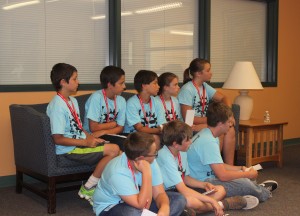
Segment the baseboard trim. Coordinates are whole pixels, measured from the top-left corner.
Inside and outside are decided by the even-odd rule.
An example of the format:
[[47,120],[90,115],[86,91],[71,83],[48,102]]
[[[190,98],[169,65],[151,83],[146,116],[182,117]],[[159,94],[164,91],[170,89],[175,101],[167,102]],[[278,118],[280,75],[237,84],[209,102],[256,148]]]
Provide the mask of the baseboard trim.
[[300,138],[292,138],[294,139],[289,139],[283,140],[283,144],[284,146],[287,145],[299,145],[300,143]]
[[[0,177],[0,188],[11,187],[16,185],[16,175],[11,175],[9,176],[4,176]],[[25,175],[23,175],[24,180],[30,183],[35,183],[39,182],[39,181],[29,176]]]

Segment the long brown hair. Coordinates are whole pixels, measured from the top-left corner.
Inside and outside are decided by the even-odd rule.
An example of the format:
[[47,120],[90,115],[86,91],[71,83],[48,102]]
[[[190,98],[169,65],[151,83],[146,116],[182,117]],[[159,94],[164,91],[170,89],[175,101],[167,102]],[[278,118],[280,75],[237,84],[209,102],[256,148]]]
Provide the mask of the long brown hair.
[[186,69],[185,70],[183,74],[183,82],[184,84],[192,80],[192,78],[190,76],[194,77],[194,74],[197,72],[201,72],[204,68],[205,64],[210,64],[210,62],[208,60],[199,58],[194,58],[196,59],[192,60],[188,68]]

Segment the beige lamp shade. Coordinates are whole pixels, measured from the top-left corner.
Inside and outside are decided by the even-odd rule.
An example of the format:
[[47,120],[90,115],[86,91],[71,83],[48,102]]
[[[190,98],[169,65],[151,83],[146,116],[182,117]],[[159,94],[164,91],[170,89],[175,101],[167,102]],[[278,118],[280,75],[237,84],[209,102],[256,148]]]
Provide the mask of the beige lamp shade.
[[245,61],[239,61],[237,62],[236,62],[232,70],[224,84],[222,88],[225,89],[263,89],[263,88],[252,63],[253,62]]
[[235,98],[234,103],[240,105],[240,120],[249,120],[251,116],[253,108],[253,100],[248,94],[248,90],[260,89],[264,89],[263,88],[252,63],[253,62],[245,61],[238,61],[240,62],[236,62],[232,70],[224,84],[222,88],[225,89],[239,89],[240,95]]

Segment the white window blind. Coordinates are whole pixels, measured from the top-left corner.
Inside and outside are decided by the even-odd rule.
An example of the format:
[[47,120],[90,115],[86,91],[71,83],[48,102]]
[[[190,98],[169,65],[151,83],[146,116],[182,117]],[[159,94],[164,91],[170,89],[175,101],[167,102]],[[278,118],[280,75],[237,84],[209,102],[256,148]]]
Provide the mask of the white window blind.
[[211,82],[224,82],[232,69],[235,62],[238,61],[252,61],[261,81],[265,81],[266,77],[266,22],[267,6],[266,2],[245,0],[211,0],[211,17],[210,48],[211,46],[210,54],[213,76]]
[[181,82],[182,81],[183,71],[188,67],[190,62],[193,58],[198,56],[198,0],[149,0],[145,1],[135,0],[121,0],[121,7],[121,64],[126,73],[126,81],[133,84],[133,78],[137,71],[142,69],[151,70],[159,74],[167,71],[177,74]]
[[75,0],[41,0],[34,4],[6,10],[6,6],[27,2],[31,2],[31,0],[7,0],[9,1],[0,0],[0,24],[1,28],[0,33],[0,85],[39,84],[50,84],[50,72],[53,65],[60,62],[71,64],[76,67],[79,72],[79,80],[81,84],[90,83],[99,83],[99,74],[102,68],[107,65],[108,59],[108,0],[95,0],[91,1]]

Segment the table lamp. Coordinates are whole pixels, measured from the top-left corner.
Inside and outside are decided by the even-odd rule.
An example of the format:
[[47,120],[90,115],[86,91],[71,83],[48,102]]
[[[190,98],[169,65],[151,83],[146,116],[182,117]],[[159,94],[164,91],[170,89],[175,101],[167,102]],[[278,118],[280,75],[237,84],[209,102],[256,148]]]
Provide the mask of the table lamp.
[[234,103],[240,105],[240,120],[248,120],[250,119],[253,108],[253,100],[248,94],[248,90],[254,90],[263,89],[263,88],[252,63],[253,62],[245,61],[239,61],[237,62],[236,62],[232,70],[224,84],[222,88],[225,89],[239,89],[240,91],[239,90],[240,95],[239,95],[235,98]]

